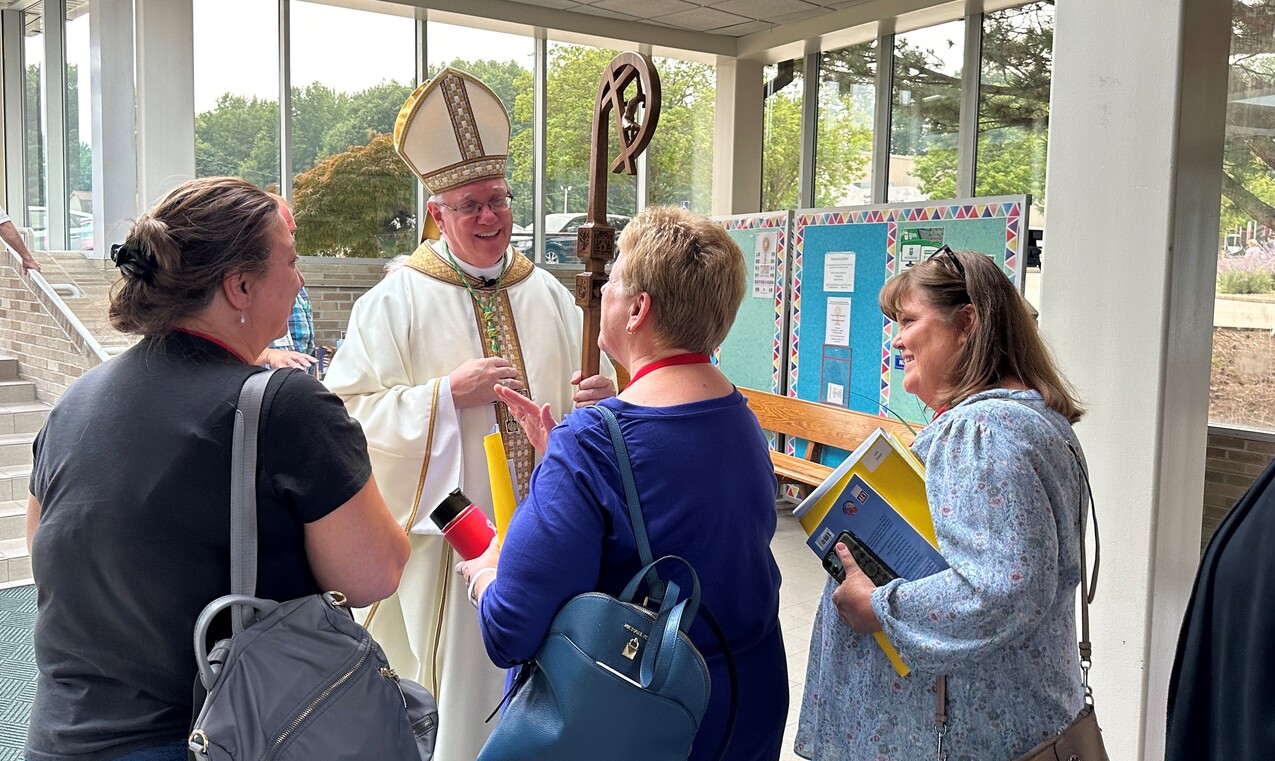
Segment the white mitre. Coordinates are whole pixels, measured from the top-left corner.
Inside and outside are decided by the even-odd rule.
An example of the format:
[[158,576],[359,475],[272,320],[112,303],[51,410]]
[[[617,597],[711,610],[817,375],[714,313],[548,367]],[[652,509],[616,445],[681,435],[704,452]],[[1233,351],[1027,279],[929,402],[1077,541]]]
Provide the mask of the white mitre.
[[431,193],[435,195],[476,181],[505,176],[511,128],[509,117],[502,103],[491,89],[467,73],[447,67],[431,80],[417,88],[404,104],[397,118],[394,134],[394,148]]

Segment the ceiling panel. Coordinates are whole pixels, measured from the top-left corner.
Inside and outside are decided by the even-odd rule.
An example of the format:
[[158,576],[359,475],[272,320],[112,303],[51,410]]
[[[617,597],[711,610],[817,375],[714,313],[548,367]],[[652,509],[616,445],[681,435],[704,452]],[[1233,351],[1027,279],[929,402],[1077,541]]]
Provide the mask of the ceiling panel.
[[625,20],[631,19],[696,32],[708,32],[735,37],[766,31],[782,24],[816,17],[869,0],[599,0],[509,0],[525,4]]

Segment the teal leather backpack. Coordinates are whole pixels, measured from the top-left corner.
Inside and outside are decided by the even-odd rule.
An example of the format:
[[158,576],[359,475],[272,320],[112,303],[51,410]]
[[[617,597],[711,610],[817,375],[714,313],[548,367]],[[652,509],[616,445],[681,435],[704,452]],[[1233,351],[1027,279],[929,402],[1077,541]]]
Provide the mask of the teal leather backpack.
[[[683,558],[670,555],[653,561],[625,444],[613,413],[601,405],[593,407],[605,417],[617,455],[643,569],[638,571],[618,597],[594,591],[573,597],[560,609],[533,660],[522,668],[503,717],[480,753],[477,761],[638,761],[687,759],[708,703],[711,687],[707,664],[687,634],[697,615],[703,616],[721,644],[730,677],[731,707],[717,757],[722,758],[733,729],[737,701],[734,663],[724,635],[709,611],[701,605],[699,581],[693,567]],[[675,582],[658,578],[656,565],[680,562],[688,571],[693,584],[688,596]],[[635,601],[644,579],[658,610],[653,611]]]

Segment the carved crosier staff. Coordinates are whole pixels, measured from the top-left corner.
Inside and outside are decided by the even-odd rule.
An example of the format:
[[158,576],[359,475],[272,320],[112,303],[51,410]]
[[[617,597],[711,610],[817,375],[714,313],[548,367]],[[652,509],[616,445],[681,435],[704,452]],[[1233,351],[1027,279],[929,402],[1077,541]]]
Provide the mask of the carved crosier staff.
[[[627,51],[615,57],[604,71],[595,103],[590,161],[587,221],[577,229],[578,253],[586,268],[576,278],[576,302],[585,311],[581,368],[583,378],[599,373],[599,348],[601,288],[607,281],[605,268],[615,254],[615,229],[607,222],[608,112],[613,116],[621,153],[610,164],[610,172],[636,174],[636,159],[647,147],[657,127],[661,100],[661,85],[654,64],[648,56]],[[632,98],[624,98],[625,90],[636,81],[635,93]]]

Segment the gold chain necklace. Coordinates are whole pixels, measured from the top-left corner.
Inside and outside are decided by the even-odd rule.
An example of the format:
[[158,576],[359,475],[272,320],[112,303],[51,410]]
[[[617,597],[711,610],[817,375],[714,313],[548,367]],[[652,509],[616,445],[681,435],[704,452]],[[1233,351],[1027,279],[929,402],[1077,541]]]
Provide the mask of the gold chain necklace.
[[510,262],[503,267],[495,285],[494,289],[486,299],[482,298],[471,285],[467,276],[460,268],[452,253],[448,250],[448,260],[479,308],[484,324],[484,329],[493,356],[498,356],[500,351],[498,328],[495,313],[495,306],[504,277],[509,268]]

